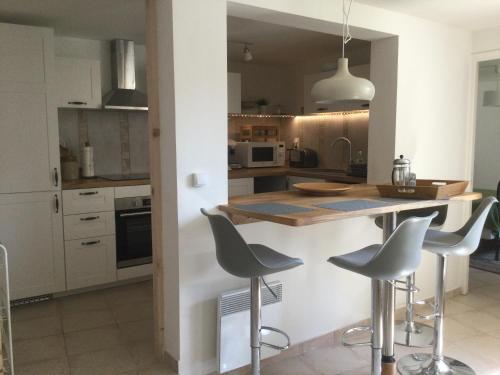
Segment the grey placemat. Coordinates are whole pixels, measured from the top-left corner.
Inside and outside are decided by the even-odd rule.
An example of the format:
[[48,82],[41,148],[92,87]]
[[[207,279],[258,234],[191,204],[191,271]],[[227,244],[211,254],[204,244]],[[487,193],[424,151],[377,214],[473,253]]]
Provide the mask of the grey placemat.
[[365,200],[359,199],[361,200],[354,200],[340,201],[316,205],[316,207],[348,212],[383,207],[394,205],[394,203],[385,202],[377,200]]
[[253,204],[238,204],[234,206],[244,210],[265,214],[279,215],[283,215],[295,213],[308,212],[314,209],[297,206],[280,203],[257,203]]

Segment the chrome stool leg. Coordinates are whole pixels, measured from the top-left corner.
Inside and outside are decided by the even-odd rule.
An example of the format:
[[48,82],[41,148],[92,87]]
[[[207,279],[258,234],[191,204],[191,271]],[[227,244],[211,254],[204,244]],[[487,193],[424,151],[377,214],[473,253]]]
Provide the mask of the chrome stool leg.
[[405,288],[396,288],[406,292],[406,317],[404,321],[396,321],[394,335],[395,335],[394,340],[396,344],[411,347],[427,347],[432,346],[433,340],[433,328],[427,325],[415,322],[414,318],[415,314],[414,312],[415,298],[415,294],[418,290],[415,283],[415,273],[414,273],[407,277]]
[[259,277],[253,277],[251,280],[251,289],[250,287],[251,294],[250,325],[251,333],[250,331],[251,359],[251,375],[260,375],[260,346],[261,336],[260,332],[261,328],[261,285]]
[[382,358],[383,336],[383,300],[382,296],[383,290],[383,281],[372,279],[372,337],[371,344],[372,348],[371,367],[371,375],[381,375],[382,371]]
[[436,308],[435,317],[434,334],[433,353],[429,354],[425,353],[411,354],[404,357],[399,360],[397,366],[399,374],[407,375],[475,375],[474,370],[467,365],[455,359],[443,355],[444,312],[445,294],[445,282],[447,257],[438,255],[437,258],[437,277],[435,303]]

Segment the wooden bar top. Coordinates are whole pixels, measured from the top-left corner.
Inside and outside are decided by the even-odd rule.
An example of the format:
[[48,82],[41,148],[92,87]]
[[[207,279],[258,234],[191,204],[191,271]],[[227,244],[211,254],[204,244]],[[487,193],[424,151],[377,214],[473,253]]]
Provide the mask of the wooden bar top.
[[[303,226],[326,222],[348,218],[382,214],[420,208],[431,207],[447,204],[451,201],[469,201],[481,199],[481,193],[465,193],[461,195],[454,196],[447,200],[394,200],[391,205],[380,207],[364,209],[353,211],[341,211],[325,208],[316,207],[315,205],[360,199],[367,200],[373,199],[380,200],[381,198],[375,186],[366,184],[353,185],[352,189],[338,196],[310,196],[296,191],[276,192],[231,198],[228,205],[219,205],[219,209],[229,214],[235,224],[248,223],[254,221],[267,221],[292,226]],[[300,212],[285,214],[270,214],[248,210],[238,205],[256,204],[260,203],[278,203],[311,209],[306,212]]]
[[280,167],[265,167],[261,168],[245,168],[228,170],[228,179],[249,178],[255,177],[278,176],[291,176],[315,178],[331,181],[356,184],[354,183],[366,183],[366,178],[360,177],[350,176],[343,172],[318,168],[302,168]]
[[96,178],[80,179],[62,182],[62,190],[83,189],[110,187],[135,186],[142,185],[150,185],[150,179],[136,179],[115,181],[109,180],[103,178],[95,177]]

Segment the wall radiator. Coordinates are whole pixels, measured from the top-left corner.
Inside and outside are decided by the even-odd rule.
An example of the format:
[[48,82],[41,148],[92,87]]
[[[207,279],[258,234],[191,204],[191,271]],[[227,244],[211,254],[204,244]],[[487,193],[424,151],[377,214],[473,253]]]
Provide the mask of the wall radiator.
[[[218,297],[217,320],[217,348],[218,370],[220,374],[233,370],[246,365],[250,364],[250,288],[236,290],[225,292]],[[262,325],[271,326],[271,327],[282,328],[282,309],[283,283],[279,281],[268,282],[268,284],[278,298],[276,299],[266,287],[262,284]],[[262,335],[264,341],[278,345],[283,345],[282,341],[278,335],[263,330]],[[266,358],[279,353],[278,351],[271,348],[261,347],[261,358]]]

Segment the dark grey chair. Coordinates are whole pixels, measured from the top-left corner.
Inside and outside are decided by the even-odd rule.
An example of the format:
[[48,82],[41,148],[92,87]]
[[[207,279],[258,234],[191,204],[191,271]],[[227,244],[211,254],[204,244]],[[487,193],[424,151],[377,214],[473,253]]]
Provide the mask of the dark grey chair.
[[[214,236],[216,247],[216,256],[219,264],[225,271],[235,276],[250,279],[250,288],[251,292],[250,310],[251,322],[250,326],[251,368],[251,375],[260,375],[260,346],[267,346],[279,350],[286,350],[290,344],[290,339],[286,333],[278,329],[261,325],[261,279],[267,285],[263,279],[264,276],[294,268],[303,264],[302,259],[289,257],[261,244],[247,244],[230,220],[224,216],[209,214],[205,209],[201,209],[202,213],[207,216]],[[261,341],[261,330],[272,331],[283,335],[287,339],[287,344],[281,347]],[[273,291],[269,289],[273,295]]]
[[406,375],[447,375],[452,374],[461,375],[471,375],[476,374],[469,366],[455,359],[443,355],[445,284],[447,256],[467,256],[473,253],[478,247],[482,231],[491,206],[498,201],[493,196],[484,199],[463,227],[455,232],[446,232],[430,230],[426,234],[423,248],[428,251],[437,255],[437,277],[434,313],[430,315],[435,319],[433,350],[433,354],[421,353],[408,355],[398,360],[398,373]]
[[383,337],[382,326],[382,288],[384,280],[394,284],[396,280],[414,273],[421,261],[421,249],[425,234],[433,218],[437,216],[437,212],[426,217],[420,218],[409,218],[401,223],[386,241],[380,245],[372,245],[357,251],[340,256],[331,257],[328,261],[337,266],[368,277],[372,279],[372,324],[371,328],[372,364],[372,375],[381,375],[381,367]]
[[[415,272],[410,275],[407,276],[405,281],[396,281],[399,286],[395,289],[405,292],[406,298],[406,309],[405,320],[400,320],[395,322],[394,333],[394,342],[397,344],[412,347],[427,347],[432,346],[433,340],[433,327],[415,321],[414,305],[424,305],[426,301],[415,301],[415,295],[419,290],[416,284]],[[439,206],[422,208],[398,212],[397,217],[398,224],[410,217],[425,217],[437,211],[438,215],[433,219],[430,225],[432,227],[441,227],[445,222],[447,217],[448,205],[443,205]],[[375,220],[375,224],[382,229],[383,227],[383,216],[378,216]]]

